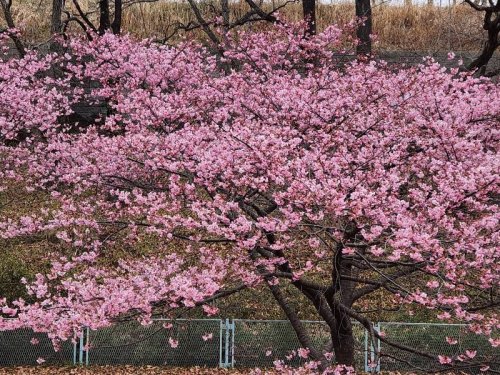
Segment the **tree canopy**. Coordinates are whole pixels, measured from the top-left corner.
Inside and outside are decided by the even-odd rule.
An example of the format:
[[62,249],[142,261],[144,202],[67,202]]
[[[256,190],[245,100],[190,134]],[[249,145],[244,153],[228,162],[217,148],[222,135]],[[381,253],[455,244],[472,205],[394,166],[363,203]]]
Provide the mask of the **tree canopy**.
[[[409,309],[431,309],[442,321],[468,321],[471,331],[485,335],[495,347],[500,343],[494,331],[498,326],[499,245],[498,224],[498,145],[500,109],[494,102],[500,95],[500,84],[454,70],[448,71],[429,59],[417,67],[395,68],[380,61],[339,63],[336,57],[348,35],[334,25],[317,35],[304,38],[304,27],[279,25],[271,32],[240,31],[224,41],[222,58],[193,41],[171,47],[107,33],[90,41],[70,38],[64,52],[40,56],[34,53],[0,62],[0,183],[5,190],[14,183],[25,187],[27,194],[41,191],[50,196],[47,204],[26,215],[0,215],[0,236],[7,240],[43,234],[55,236],[51,270],[25,282],[32,299],[2,302],[0,328],[30,327],[49,333],[55,342],[77,335],[83,325],[98,329],[125,315],[136,317],[146,324],[154,313],[174,317],[178,310],[201,306],[208,315],[216,313],[213,300],[266,284],[278,304],[292,324],[312,368],[325,369],[333,362],[353,366],[352,321],[358,321],[376,337],[403,350],[416,352],[439,365],[460,368],[464,362],[488,366],[486,360],[467,354],[452,358],[403,346],[376,331],[359,304],[383,289],[394,303]],[[327,348],[315,348],[282,287],[292,285],[329,325],[332,340]],[[155,252],[145,256],[124,258],[112,264],[105,262],[117,245],[133,246],[146,238],[155,238]],[[75,104],[86,101],[105,107],[107,112],[86,123],[71,120]]]

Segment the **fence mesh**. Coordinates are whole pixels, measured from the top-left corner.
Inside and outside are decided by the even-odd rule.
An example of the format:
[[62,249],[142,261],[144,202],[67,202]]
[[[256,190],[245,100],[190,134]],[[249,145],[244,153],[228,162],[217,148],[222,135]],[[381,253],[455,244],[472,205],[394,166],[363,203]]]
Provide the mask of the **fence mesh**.
[[136,322],[128,322],[95,331],[89,331],[89,364],[106,365],[158,365],[181,366],[200,366],[215,367],[219,366],[220,326],[220,320],[191,320],[181,321],[155,320],[152,324],[145,326],[141,325]]
[[65,365],[73,363],[74,348],[70,341],[62,343],[60,351],[55,351],[53,346],[47,335],[42,333],[36,333],[29,329],[19,329],[14,331],[0,331],[0,366],[11,366],[36,365],[39,358],[42,358],[47,364],[61,365]]
[[[235,320],[234,341],[234,366],[243,368],[248,367],[273,367],[273,362],[277,359],[285,360],[287,365],[297,366],[303,363],[303,359],[296,355],[288,361],[286,359],[293,351],[301,347],[296,335],[289,321]],[[321,348],[325,348],[329,340],[329,329],[325,322],[311,321],[304,321],[303,325],[309,335],[314,346]],[[364,362],[364,329],[356,323],[353,327],[355,342],[356,360],[357,366],[362,367]]]
[[[240,320],[226,321],[218,319],[179,320],[173,321],[159,319],[148,325],[142,325],[137,322],[127,322],[94,331],[85,329],[83,339],[75,345],[68,341],[62,344],[60,351],[56,352],[46,334],[36,333],[28,329],[0,332],[0,366],[35,365],[40,357],[48,364],[65,365],[76,363],[95,365],[148,365],[226,367],[248,368],[261,367],[272,367],[275,360],[280,359],[290,366],[299,366],[304,360],[296,355],[287,360],[286,357],[301,346],[289,321]],[[500,350],[491,346],[485,337],[471,333],[465,325],[414,323],[380,323],[376,326],[392,341],[419,351],[443,355],[456,358],[467,350],[475,350],[480,363],[492,362],[491,370],[500,370]],[[437,365],[433,360],[407,352],[403,352],[384,343],[378,342],[382,355],[377,371],[414,371],[419,369],[425,371]],[[353,324],[355,343],[355,362],[358,369],[364,369],[371,356],[371,348],[365,329],[360,324]],[[329,340],[329,329],[324,322],[304,321],[303,324],[315,347],[324,348]],[[479,367],[463,369],[467,373],[480,373]],[[454,345],[447,344],[447,338],[457,341]]]
[[[452,358],[464,354],[466,350],[477,350],[477,356],[488,362],[500,362],[500,349],[492,347],[484,336],[473,334],[465,325],[413,323],[387,323],[380,323],[380,330],[392,341],[423,352],[448,356]],[[381,359],[380,368],[386,371],[400,371],[420,369],[425,371],[436,365],[427,358],[413,354],[406,353],[381,342],[380,348],[383,355]],[[466,369],[468,373],[480,373],[479,366]],[[456,340],[456,344],[450,345],[446,339]],[[497,370],[500,365],[493,365]]]

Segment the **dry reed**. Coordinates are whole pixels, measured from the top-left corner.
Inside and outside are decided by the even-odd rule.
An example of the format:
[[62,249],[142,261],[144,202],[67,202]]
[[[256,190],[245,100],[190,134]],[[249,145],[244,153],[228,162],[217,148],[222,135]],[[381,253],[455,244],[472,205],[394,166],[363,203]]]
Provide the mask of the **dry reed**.
[[[399,6],[383,4],[373,7],[374,30],[378,40],[376,48],[380,50],[432,52],[445,51],[477,51],[483,39],[482,22],[481,15],[464,4],[448,7],[408,5]],[[123,20],[123,30],[139,37],[163,38],[174,30],[176,24],[180,22],[186,24],[194,19],[188,3],[180,1],[159,1],[152,3],[143,3],[131,5],[125,9]],[[40,43],[49,38],[49,20],[50,4],[49,0],[14,0],[13,10],[18,25],[23,31],[24,37],[32,43]],[[354,18],[354,4],[344,3],[318,4],[317,11],[319,30],[330,24],[348,22]],[[291,21],[299,20],[301,16],[301,4],[292,2],[280,11],[281,17]],[[248,8],[243,0],[238,0],[231,3],[232,18],[244,14]],[[214,16],[214,5],[204,1],[200,7],[206,15]],[[84,9],[91,10],[91,6],[95,6],[95,1],[87,0],[81,2]],[[263,6],[270,9],[272,3],[268,2]],[[280,0],[273,0],[274,4],[278,4]],[[76,31],[76,23],[73,27]]]

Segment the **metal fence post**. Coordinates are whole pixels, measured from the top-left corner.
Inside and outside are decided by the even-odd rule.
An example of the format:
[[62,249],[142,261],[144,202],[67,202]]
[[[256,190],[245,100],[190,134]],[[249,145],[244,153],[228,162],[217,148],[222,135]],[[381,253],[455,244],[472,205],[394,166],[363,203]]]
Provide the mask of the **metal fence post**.
[[225,336],[225,360],[224,367],[229,367],[229,356],[230,336],[230,324],[229,319],[226,319],[225,322],[225,331],[226,329]]
[[234,351],[235,333],[235,322],[233,318],[231,325],[231,367],[234,368]]
[[84,337],[84,332],[85,332],[83,328],[82,327],[81,334],[79,340],[79,364],[82,365],[83,363],[83,355]]
[[[380,356],[377,359],[376,373],[380,373],[381,369],[381,365]],[[377,350],[377,351],[380,355],[381,349],[381,341],[378,337],[376,340]],[[381,324],[379,321],[376,325],[375,329],[380,335],[381,329]]]
[[77,342],[75,341],[73,345],[73,365],[76,365],[77,363]]
[[89,366],[89,356],[90,346],[89,337],[90,331],[89,327],[86,327],[86,337],[85,354],[85,360],[86,366]]
[[[376,367],[371,367],[375,361],[376,357],[376,353],[374,345],[376,345],[378,354],[380,353],[381,343],[380,339],[374,337],[372,343],[369,337],[369,332],[365,328],[364,335],[364,348],[365,346],[364,355],[364,362],[365,372],[369,373],[374,372],[380,373],[380,358],[377,358],[377,362]],[[376,332],[380,333],[380,323],[376,323],[373,328]],[[370,354],[370,358],[368,358],[368,353]]]
[[369,346],[368,331],[366,328],[364,331],[364,362],[365,372],[370,372],[370,370],[368,358]]
[[234,367],[234,321],[231,323],[229,319],[225,319],[225,321],[221,320],[220,325],[219,359],[219,367],[224,368]]
[[223,338],[224,328],[224,324],[222,320],[220,320],[220,332],[219,336],[220,340],[219,347],[219,367],[223,368],[224,367],[223,356]]

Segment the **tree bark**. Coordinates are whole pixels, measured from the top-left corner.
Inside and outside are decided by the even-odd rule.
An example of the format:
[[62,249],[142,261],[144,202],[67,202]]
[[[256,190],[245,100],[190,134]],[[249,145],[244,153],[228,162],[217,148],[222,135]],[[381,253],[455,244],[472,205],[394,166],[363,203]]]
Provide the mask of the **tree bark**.
[[[64,4],[64,0],[52,0],[51,24],[51,36],[59,34],[63,31],[62,16],[62,12]],[[53,52],[58,52],[61,48],[60,44],[56,40],[52,40],[50,44],[50,50]]]
[[482,68],[484,70],[494,54],[496,49],[500,46],[499,36],[500,32],[500,12],[495,15],[492,10],[488,10],[485,12],[483,28],[487,31],[487,39],[485,43],[481,53],[476,59],[471,62],[467,68],[470,70],[480,69]]
[[112,32],[117,35],[121,34],[122,16],[123,9],[122,4],[122,0],[115,0],[115,4],[114,17],[113,21],[111,25]]
[[[8,29],[15,29],[15,24],[12,16],[11,9],[11,2],[7,2],[6,0],[0,0],[0,4],[2,8],[7,25]],[[7,30],[7,34],[13,42],[18,52],[21,57],[25,56],[26,50],[23,43],[16,34],[11,32]]]
[[372,48],[371,44],[372,24],[372,12],[370,0],[356,0],[355,5],[356,17],[365,21],[362,24],[358,25],[356,33],[358,40],[358,44],[356,47],[356,52],[358,56],[363,55],[367,55],[371,54]]
[[103,35],[106,31],[110,29],[110,19],[109,0],[99,0],[99,23],[98,34]]
[[52,3],[51,24],[51,33],[52,35],[60,33],[62,29],[62,12],[64,1],[65,0],[53,0]]
[[221,14],[223,22],[223,28],[225,32],[228,32],[229,28],[230,20],[230,15],[229,0],[221,0]]
[[336,316],[337,328],[335,333],[336,339],[332,338],[335,360],[338,364],[342,364],[348,366],[354,366],[355,343],[352,328],[352,323],[350,317],[338,309],[336,309],[335,316]]
[[305,21],[307,26],[306,29],[306,33],[309,35],[315,35],[317,30],[316,23],[316,14],[315,10],[316,6],[316,1],[314,0],[302,0],[303,12],[303,17]]

